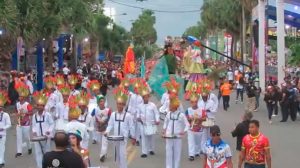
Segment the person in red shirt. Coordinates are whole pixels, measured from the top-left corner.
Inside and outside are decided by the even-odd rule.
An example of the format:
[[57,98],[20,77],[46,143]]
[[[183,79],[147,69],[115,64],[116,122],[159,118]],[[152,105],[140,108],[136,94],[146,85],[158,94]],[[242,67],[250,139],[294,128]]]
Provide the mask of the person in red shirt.
[[244,168],[265,168],[267,164],[267,168],[271,168],[271,161],[270,146],[268,138],[261,133],[259,131],[259,121],[255,120],[251,120],[250,122],[249,129],[249,134],[244,137],[242,143],[242,150],[241,150],[239,159],[238,168],[242,168],[243,161],[244,163],[245,161]]

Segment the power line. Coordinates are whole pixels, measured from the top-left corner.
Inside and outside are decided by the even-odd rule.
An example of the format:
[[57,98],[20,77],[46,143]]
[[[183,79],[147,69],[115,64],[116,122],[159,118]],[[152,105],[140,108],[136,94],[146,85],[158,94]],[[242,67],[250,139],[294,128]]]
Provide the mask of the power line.
[[146,8],[141,7],[128,4],[120,2],[119,2],[112,0],[108,0],[111,2],[121,5],[133,8],[145,10],[150,10],[155,12],[166,13],[192,13],[201,12],[200,8],[199,10],[179,10],[175,11],[174,9],[174,11],[166,10],[161,10]]

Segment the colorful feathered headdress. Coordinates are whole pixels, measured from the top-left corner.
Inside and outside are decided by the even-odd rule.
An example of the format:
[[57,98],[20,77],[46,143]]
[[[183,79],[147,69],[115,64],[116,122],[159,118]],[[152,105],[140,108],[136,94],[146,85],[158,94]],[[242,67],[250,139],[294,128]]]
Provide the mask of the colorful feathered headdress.
[[129,92],[122,87],[118,87],[113,91],[115,92],[113,92],[115,96],[114,96],[117,103],[126,103],[128,99],[129,93]]
[[172,94],[169,96],[170,100],[170,106],[173,107],[177,107],[177,109],[180,105],[180,101],[177,95],[173,94]]
[[17,91],[19,96],[24,97],[28,97],[30,92],[29,91],[29,87],[23,82],[16,82],[15,87],[16,91]]
[[70,86],[67,84],[61,84],[63,85],[58,85],[58,88],[62,95],[65,96],[69,96],[71,92]]
[[56,77],[56,82],[57,86],[64,85],[65,84],[65,80],[63,75],[57,74]]
[[80,94],[77,94],[76,96],[77,102],[79,106],[87,106],[89,103],[90,98],[91,98],[90,94],[86,93],[88,92],[82,91],[81,90]]
[[48,97],[49,95],[42,90],[41,91],[37,91],[33,93],[33,98],[36,104],[39,105],[46,105],[47,101],[48,101]]
[[47,76],[47,78],[46,76],[44,80],[45,84],[45,85],[47,89],[51,89],[55,87],[56,83],[56,78],[51,76]]
[[138,91],[139,95],[144,96],[149,95],[150,94],[150,90],[148,85],[147,85],[146,81],[143,80],[141,83],[141,85],[138,89]]
[[0,90],[0,107],[2,107],[7,103],[9,103],[8,93],[6,91],[2,90]]
[[87,88],[91,90],[92,91],[99,90],[101,86],[100,82],[97,80],[92,80],[87,83]]
[[202,79],[197,82],[198,86],[198,89],[202,96],[203,95],[208,95],[211,91],[213,87],[213,84],[211,80],[207,79]]
[[164,83],[164,85],[170,94],[176,94],[176,96],[179,92],[180,88],[180,84],[177,82],[176,82],[175,78],[170,78],[170,81]]
[[68,76],[68,83],[71,85],[76,85],[78,82],[78,76],[74,74],[72,74]]
[[120,85],[124,87],[129,87],[131,82],[130,81],[128,78],[125,78],[122,80]]

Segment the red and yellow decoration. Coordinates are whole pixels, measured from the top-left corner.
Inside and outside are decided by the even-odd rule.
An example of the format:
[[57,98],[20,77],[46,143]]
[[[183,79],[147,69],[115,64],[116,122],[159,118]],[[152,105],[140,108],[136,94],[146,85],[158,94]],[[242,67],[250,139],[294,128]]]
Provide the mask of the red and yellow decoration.
[[15,87],[16,91],[17,91],[19,96],[22,97],[28,97],[30,92],[29,91],[29,87],[23,82],[16,82]]
[[58,74],[57,76],[56,74],[56,82],[57,86],[64,85],[65,84],[65,80],[63,75]]
[[78,80],[78,76],[74,74],[72,74],[68,76],[68,82],[69,84],[74,86],[75,85],[77,84],[79,79]]
[[63,85],[58,85],[58,88],[62,95],[65,96],[69,96],[71,92],[70,86],[67,84],[61,84]]
[[97,80],[92,80],[87,83],[87,88],[92,91],[99,90],[101,86],[100,82]]
[[133,45],[131,44],[128,48],[126,52],[126,54],[124,62],[124,73],[127,74],[134,74],[135,72],[135,55],[133,49]]
[[129,87],[131,83],[130,79],[126,78],[124,78],[121,82],[120,86],[121,85],[123,87]]
[[45,85],[47,89],[51,89],[55,87],[56,83],[56,78],[51,76],[47,76],[47,78],[46,76],[44,80],[45,84]]
[[8,93],[6,91],[2,90],[0,90],[0,107],[2,107],[7,103],[9,103]]
[[201,95],[208,95],[211,91],[213,87],[213,82],[211,80],[207,79],[203,79],[197,82],[198,86],[198,89]]
[[33,98],[36,104],[39,105],[46,105],[46,104],[48,100],[48,94],[46,93],[42,90],[41,91],[37,91],[33,93]]
[[168,91],[170,93],[168,94],[173,94],[178,95],[180,89],[180,85],[177,81],[176,83],[175,77],[174,79],[173,77],[169,79],[171,80],[165,83],[164,84],[164,85]]
[[79,106],[87,106],[89,103],[90,98],[91,98],[90,94],[86,93],[88,92],[81,91],[80,94],[76,95],[77,102]]
[[126,90],[122,87],[117,87],[113,92],[115,96],[115,99],[117,103],[123,103],[125,104],[127,102],[129,94],[128,90]]

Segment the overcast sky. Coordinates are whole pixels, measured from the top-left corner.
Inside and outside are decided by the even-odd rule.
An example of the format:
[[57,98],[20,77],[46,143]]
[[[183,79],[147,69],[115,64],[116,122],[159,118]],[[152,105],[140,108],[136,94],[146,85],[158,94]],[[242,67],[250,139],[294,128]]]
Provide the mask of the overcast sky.
[[[181,36],[186,29],[187,28],[196,24],[200,19],[200,12],[188,13],[163,13],[155,12],[156,19],[156,23],[155,28],[156,28],[158,37],[157,41],[158,45],[163,43],[164,39],[167,35],[176,36]],[[114,1],[145,8],[149,9],[160,10],[175,11],[196,10],[200,9],[203,3],[203,0],[149,0],[141,2],[134,0],[112,0]],[[117,24],[124,26],[128,30],[130,30],[132,23],[132,21],[137,19],[139,14],[141,14],[142,10],[121,5],[114,3],[109,0],[105,0],[105,7],[111,7],[115,8],[116,12],[115,20]],[[123,13],[128,13],[124,16],[116,16]]]

